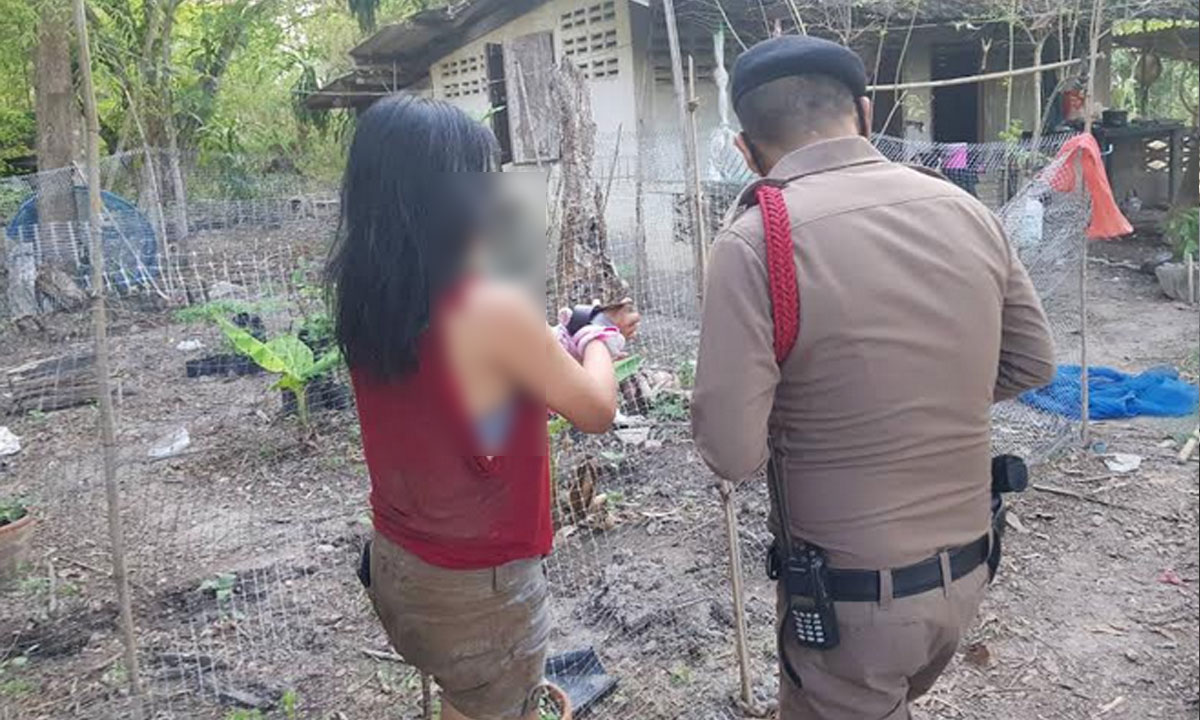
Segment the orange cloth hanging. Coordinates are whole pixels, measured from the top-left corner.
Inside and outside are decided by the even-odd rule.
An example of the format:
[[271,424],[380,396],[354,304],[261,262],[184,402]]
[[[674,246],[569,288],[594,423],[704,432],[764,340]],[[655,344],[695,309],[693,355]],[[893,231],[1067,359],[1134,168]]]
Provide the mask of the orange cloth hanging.
[[1079,155],[1084,183],[1091,197],[1092,208],[1090,222],[1086,232],[1087,238],[1115,238],[1132,233],[1133,228],[1117,206],[1106,174],[1100,149],[1094,137],[1088,133],[1075,135],[1065,143],[1059,152],[1055,168],[1049,181],[1050,187],[1059,192],[1070,192],[1075,189],[1076,167],[1073,156]]

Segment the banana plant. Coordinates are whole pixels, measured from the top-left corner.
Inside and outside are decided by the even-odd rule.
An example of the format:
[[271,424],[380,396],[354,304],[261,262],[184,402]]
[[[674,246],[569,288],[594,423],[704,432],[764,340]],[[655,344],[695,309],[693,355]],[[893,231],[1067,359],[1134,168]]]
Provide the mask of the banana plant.
[[[555,457],[559,449],[559,440],[569,429],[571,425],[567,419],[557,414],[551,414],[547,424],[547,432],[549,444],[549,459],[552,495],[556,494],[557,482]],[[635,375],[640,367],[641,357],[636,355],[631,355],[614,362],[614,371],[618,384]],[[556,496],[553,502],[557,502]]]
[[307,426],[309,422],[307,399],[307,388],[310,382],[330,371],[343,361],[339,349],[329,350],[319,358],[315,357],[313,351],[295,335],[282,335],[263,342],[221,315],[214,315],[215,321],[236,350],[250,359],[266,371],[280,376],[273,387],[291,392],[295,398],[298,418],[303,426]]

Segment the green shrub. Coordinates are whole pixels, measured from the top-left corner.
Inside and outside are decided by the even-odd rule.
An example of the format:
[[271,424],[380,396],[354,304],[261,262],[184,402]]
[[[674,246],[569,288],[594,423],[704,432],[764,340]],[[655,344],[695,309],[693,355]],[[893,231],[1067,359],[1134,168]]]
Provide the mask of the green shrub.
[[28,515],[28,510],[26,506],[22,501],[15,499],[0,499],[0,527],[17,521]]
[[1165,233],[1173,248],[1177,259],[1181,260],[1189,253],[1194,259],[1198,253],[1198,244],[1200,244],[1200,208],[1195,207],[1174,211],[1168,221]]

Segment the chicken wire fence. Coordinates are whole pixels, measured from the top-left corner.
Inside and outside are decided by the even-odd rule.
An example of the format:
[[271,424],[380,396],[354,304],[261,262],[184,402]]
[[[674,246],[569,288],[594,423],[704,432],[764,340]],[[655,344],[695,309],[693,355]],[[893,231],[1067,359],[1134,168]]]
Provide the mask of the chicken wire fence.
[[[121,496],[145,717],[420,717],[420,676],[392,655],[354,574],[362,541],[369,536],[368,485],[347,376],[320,363],[331,348],[319,274],[336,223],[337,194],[285,171],[234,159],[212,167],[158,153],[133,153],[104,160],[102,225]],[[588,650],[617,685],[590,710],[594,717],[742,718],[727,526],[718,486],[689,443],[689,399],[699,332],[696,277],[676,150],[663,137],[636,143],[642,159],[629,168],[621,154],[598,150],[607,232],[601,244],[643,310],[636,375],[622,384],[622,407],[613,431],[596,437],[553,426],[556,545],[545,565],[552,590],[551,654]],[[39,522],[29,562],[0,596],[1,717],[131,717],[134,709],[120,648],[105,521],[91,333],[86,312],[87,228],[78,169],[64,170],[0,183],[0,217],[4,217],[6,310],[21,330],[6,333],[0,355],[0,410],[23,447],[0,460],[0,494],[22,496]],[[1061,193],[1045,171],[993,208],[998,210],[1047,305],[1062,362],[1078,362],[1080,248],[1089,206],[1081,182]],[[751,478],[733,492],[753,700],[763,703],[774,694],[774,592],[761,569],[767,544],[765,484]],[[996,449],[1042,457],[1073,429],[1071,421],[1012,401],[996,408]],[[264,371],[236,347],[248,337],[305,348],[289,372],[305,382],[304,402],[276,387],[280,373]],[[977,188],[990,173],[1025,173],[1032,156],[1019,146],[971,148],[982,159]],[[714,173],[704,181],[710,222],[734,199],[741,178]],[[958,152],[958,147],[920,146],[884,138],[877,145],[896,160]],[[37,191],[44,216],[33,217],[29,198]],[[1052,156],[1063,138],[1050,138],[1043,154]]]

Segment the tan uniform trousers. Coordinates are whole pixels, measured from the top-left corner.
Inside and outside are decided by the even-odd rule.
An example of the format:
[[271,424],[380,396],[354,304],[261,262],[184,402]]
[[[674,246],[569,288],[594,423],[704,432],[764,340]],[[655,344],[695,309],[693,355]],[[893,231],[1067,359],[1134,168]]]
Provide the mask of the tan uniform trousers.
[[[907,597],[873,602],[835,602],[841,643],[830,651],[800,647],[793,632],[784,632],[784,649],[804,687],[796,687],[780,666],[780,720],[909,720],[909,702],[928,691],[953,657],[963,633],[974,619],[988,584],[988,566],[982,563],[977,569],[942,588]],[[784,613],[784,590],[778,590],[777,614]],[[883,595],[890,595],[890,576],[881,580]]]

